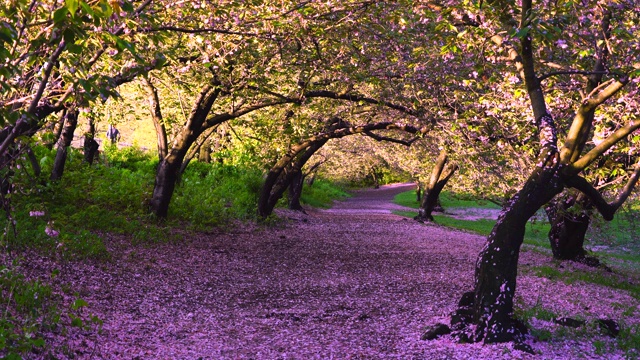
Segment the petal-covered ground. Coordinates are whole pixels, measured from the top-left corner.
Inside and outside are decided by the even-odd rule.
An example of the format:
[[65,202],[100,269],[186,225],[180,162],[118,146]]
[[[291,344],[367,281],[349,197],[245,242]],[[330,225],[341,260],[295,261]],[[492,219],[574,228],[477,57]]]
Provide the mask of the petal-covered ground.
[[[512,344],[458,344],[446,336],[434,341],[419,340],[426,326],[447,321],[462,293],[471,289],[474,262],[485,238],[395,216],[389,212],[392,196],[407,187],[387,187],[381,189],[364,191],[326,211],[311,211],[309,215],[286,211],[279,212],[287,223],[269,227],[244,224],[224,232],[179,234],[179,241],[134,245],[122,236],[108,236],[108,245],[112,258],[106,262],[68,262],[62,264],[32,256],[31,271],[45,275],[57,267],[60,271],[53,286],[71,288],[89,304],[85,310],[103,320],[103,327],[48,334],[60,358],[99,359],[515,359],[620,358],[620,353],[597,354],[591,336],[530,343],[539,356],[515,351]],[[582,283],[569,285],[524,273],[519,279],[518,306],[548,308],[567,316],[580,316],[587,319],[605,317],[638,323],[638,318],[621,313],[638,302],[623,291]],[[523,266],[551,263],[547,255],[527,250],[520,259]],[[539,327],[554,327],[540,320]],[[596,340],[612,342],[604,335]],[[67,294],[69,302],[77,295]]]

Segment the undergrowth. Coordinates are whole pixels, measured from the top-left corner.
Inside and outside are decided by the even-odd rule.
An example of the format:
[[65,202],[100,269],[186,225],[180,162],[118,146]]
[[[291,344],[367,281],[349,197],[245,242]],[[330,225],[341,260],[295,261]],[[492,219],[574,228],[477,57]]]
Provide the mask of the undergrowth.
[[[0,319],[0,359],[15,359],[32,358],[38,353],[38,357],[49,358],[55,357],[45,355],[56,351],[47,344],[42,334],[44,331],[63,334],[73,327],[83,330],[102,327],[102,321],[93,315],[88,313],[83,309],[88,305],[84,300],[77,298],[67,307],[61,306],[59,298],[48,285],[41,281],[27,279],[19,270],[19,261],[14,261],[6,266],[0,266],[0,305],[2,312]],[[55,277],[57,273],[52,273],[50,277]]]
[[[148,213],[148,200],[152,194],[156,168],[158,164],[157,158],[134,147],[120,149],[108,145],[97,163],[91,166],[83,162],[82,153],[75,149],[69,149],[64,175],[59,181],[49,180],[56,150],[35,146],[34,151],[42,169],[41,175],[37,176],[26,159],[22,159],[12,180],[13,190],[9,197],[11,209],[0,222],[3,232],[0,238],[0,246],[4,252],[0,270],[0,358],[17,359],[35,352],[41,354],[48,349],[42,331],[63,331],[66,326],[82,327],[99,325],[100,320],[82,313],[82,309],[87,305],[81,298],[74,301],[70,309],[59,310],[56,295],[46,283],[25,278],[19,267],[6,262],[22,249],[32,249],[49,257],[65,261],[71,259],[87,259],[108,260],[109,256],[105,242],[105,234],[124,234],[133,242],[153,242],[171,240],[171,228],[204,229],[212,226],[223,227],[236,220],[255,220],[257,201],[263,179],[261,170],[239,165],[211,164],[192,162],[187,168],[175,190],[167,221],[160,221]],[[346,196],[345,192],[328,181],[319,179],[313,186],[304,188],[302,202],[314,206],[329,206],[334,199]]]
[[[473,208],[496,209],[501,208],[497,204],[484,200],[473,199],[463,195],[447,191],[442,191],[439,198],[441,204],[445,209],[450,208]],[[416,192],[412,190],[398,194],[394,197],[394,201],[396,204],[417,209],[419,208],[419,202],[417,201]]]
[[316,179],[311,187],[305,184],[301,198],[302,203],[313,207],[326,208],[330,207],[334,200],[338,200],[343,199],[349,196],[345,189],[328,180],[322,179]]

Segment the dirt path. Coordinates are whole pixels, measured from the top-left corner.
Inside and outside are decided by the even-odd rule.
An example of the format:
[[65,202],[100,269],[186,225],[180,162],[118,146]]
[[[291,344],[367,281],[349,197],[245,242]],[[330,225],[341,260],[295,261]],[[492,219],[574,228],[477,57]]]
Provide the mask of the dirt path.
[[[426,326],[445,320],[454,309],[461,293],[470,289],[475,259],[484,241],[482,237],[449,230],[435,225],[426,225],[390,214],[392,195],[407,190],[405,185],[360,192],[331,209],[310,211],[308,216],[286,211],[280,214],[291,219],[286,224],[269,228],[247,224],[227,232],[182,234],[178,242],[134,246],[124,237],[109,237],[108,244],[113,259],[105,263],[74,262],[62,265],[42,259],[33,259],[30,265],[47,275],[56,266],[61,271],[54,285],[75,289],[89,304],[86,310],[104,321],[101,331],[73,329],[67,334],[51,334],[59,357],[110,359],[489,359],[537,358],[512,349],[512,344],[484,345],[459,345],[447,337],[429,342],[419,340]],[[550,283],[543,278],[521,276],[521,302],[530,307],[537,303],[551,306],[566,297],[569,285]],[[550,344],[544,343],[532,344],[534,348],[547,354],[544,358],[575,358],[584,353],[593,354],[593,347],[577,345],[567,341]],[[624,294],[600,296],[601,288],[580,287],[581,296],[597,297],[599,301],[628,303]],[[541,255],[524,253],[521,263],[548,261]],[[562,307],[584,313],[584,304],[579,301]],[[60,349],[69,348],[66,356]],[[75,297],[67,294],[67,302]]]

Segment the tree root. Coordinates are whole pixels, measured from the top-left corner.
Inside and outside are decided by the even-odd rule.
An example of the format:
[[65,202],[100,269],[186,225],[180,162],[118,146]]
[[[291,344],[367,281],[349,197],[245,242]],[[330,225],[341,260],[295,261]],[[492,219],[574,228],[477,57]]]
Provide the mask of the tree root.
[[533,354],[535,353],[530,346],[524,342],[525,337],[528,333],[528,329],[524,323],[517,319],[511,318],[510,323],[503,327],[506,329],[498,333],[494,333],[488,330],[491,327],[485,322],[475,320],[476,316],[474,308],[474,304],[475,296],[474,292],[466,292],[462,296],[457,309],[451,316],[451,320],[450,327],[443,324],[437,324],[427,330],[422,337],[423,340],[432,340],[442,335],[451,333],[452,337],[461,343],[472,343],[482,341],[486,343],[505,342],[513,342],[515,349]]

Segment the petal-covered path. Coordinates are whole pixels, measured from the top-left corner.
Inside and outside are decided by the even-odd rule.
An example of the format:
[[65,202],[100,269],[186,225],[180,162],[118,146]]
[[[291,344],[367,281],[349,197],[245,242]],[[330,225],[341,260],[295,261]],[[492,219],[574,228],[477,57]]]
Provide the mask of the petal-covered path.
[[[511,344],[483,345],[456,344],[446,337],[431,342],[419,340],[426,326],[447,321],[461,294],[470,289],[473,281],[473,265],[484,239],[475,235],[417,222],[390,214],[392,195],[408,189],[407,185],[360,192],[329,210],[311,210],[309,216],[287,211],[280,212],[288,222],[271,227],[240,225],[225,232],[177,234],[179,240],[133,246],[124,236],[108,236],[108,245],[112,258],[107,262],[74,262],[62,264],[35,258],[30,264],[46,275],[56,266],[61,270],[54,285],[73,288],[89,304],[85,310],[103,320],[102,329],[77,329],[65,334],[55,333],[50,335],[60,357],[107,359],[460,359],[575,358],[585,354],[597,357],[588,338],[584,344],[571,340],[531,344],[545,355],[533,356],[513,349]],[[616,293],[593,285],[581,286],[567,285],[532,276],[521,276],[517,297],[524,306],[540,305],[584,313],[585,304],[566,297],[587,296],[592,310],[620,317],[611,304],[635,301],[623,292]],[[520,262],[526,264],[550,262],[545,255],[526,251]]]

